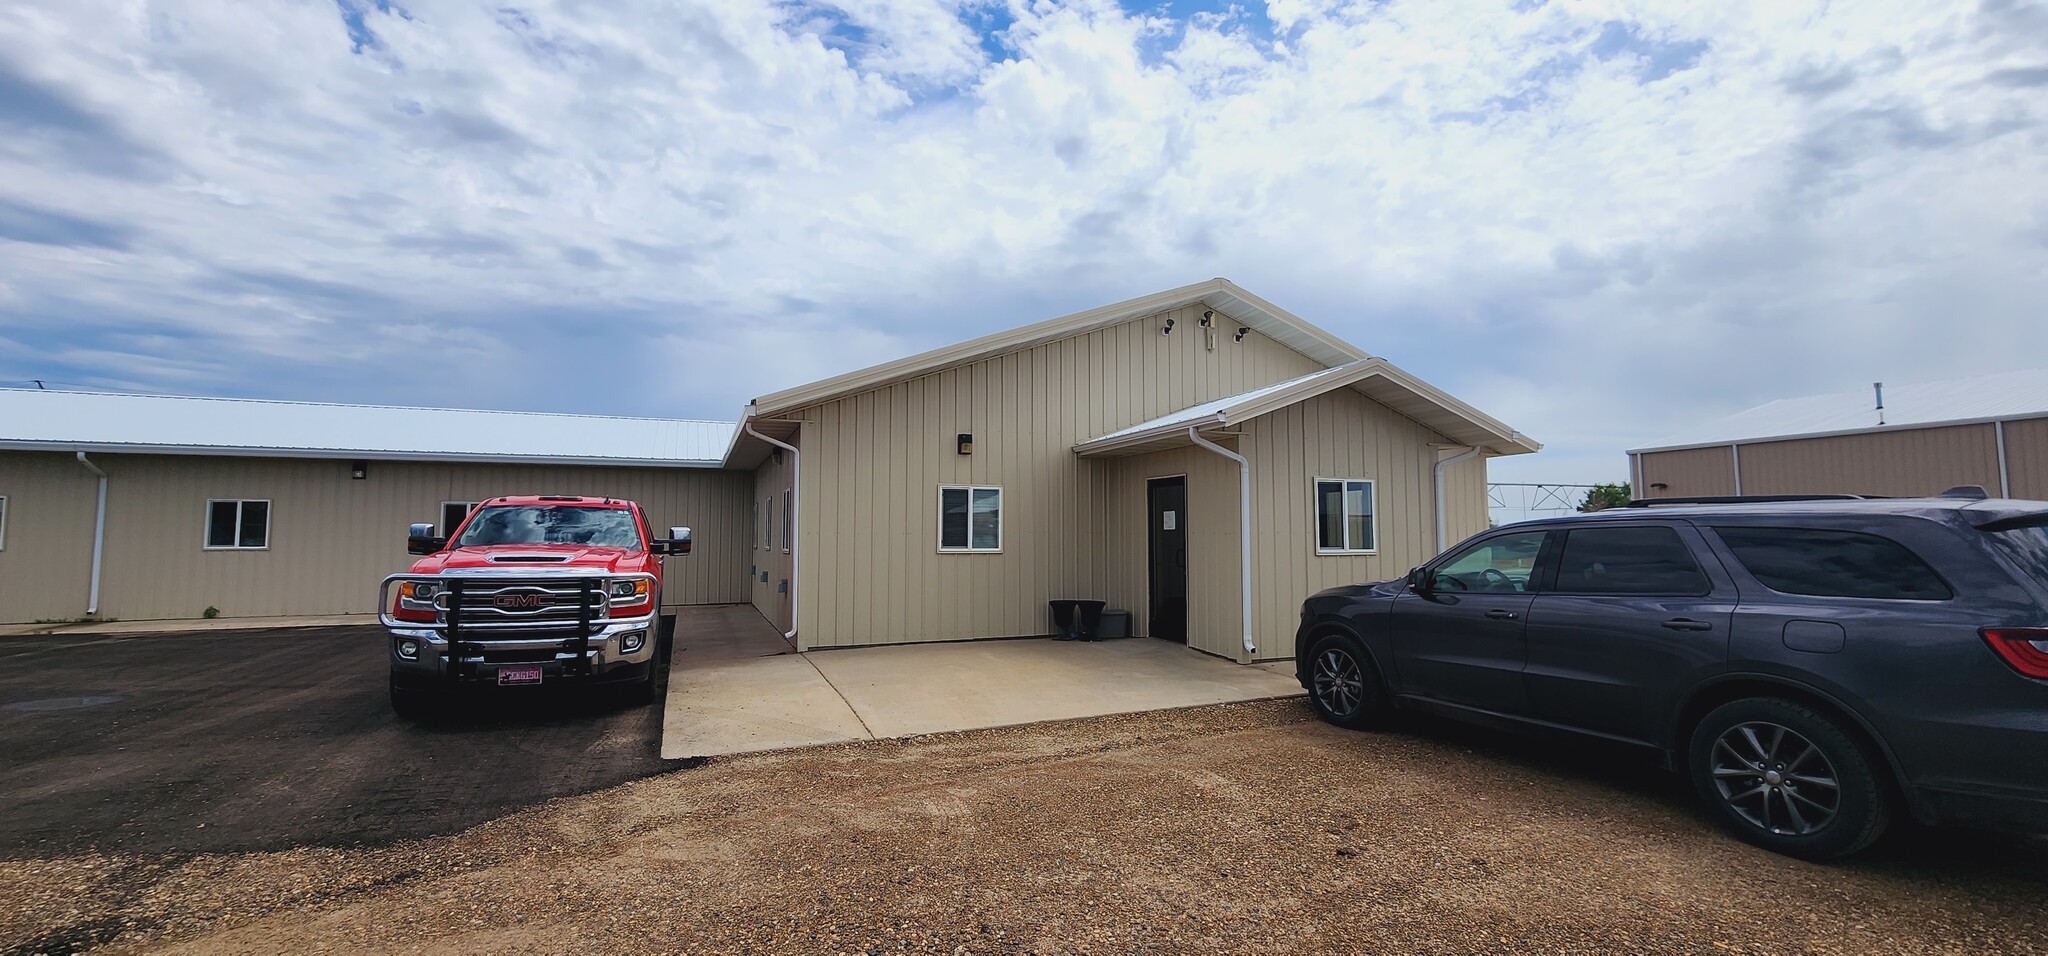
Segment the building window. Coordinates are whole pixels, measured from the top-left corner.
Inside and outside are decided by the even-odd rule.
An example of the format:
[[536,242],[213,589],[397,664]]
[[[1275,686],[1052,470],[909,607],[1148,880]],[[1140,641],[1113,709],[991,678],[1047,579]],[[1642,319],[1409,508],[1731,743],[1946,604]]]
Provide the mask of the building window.
[[761,550],[772,550],[774,520],[773,497],[762,499],[762,521],[760,529],[760,539],[759,546]]
[[1376,551],[1376,525],[1373,481],[1365,479],[1319,479],[1315,480],[1317,551],[1324,554],[1372,553]]
[[270,502],[266,500],[208,500],[205,549],[244,549],[255,550],[268,548],[268,538]]
[[443,537],[452,537],[457,529],[468,516],[481,503],[477,502],[443,501],[440,507],[440,520],[438,534]]
[[750,519],[750,528],[754,533],[755,543],[754,547],[758,550],[760,546],[760,540],[759,531],[762,526],[761,507],[760,503],[755,502],[752,507],[752,513]]
[[993,552],[1001,550],[1002,521],[1002,491],[999,487],[939,486],[940,522],[939,550],[943,552]]
[[782,544],[782,551],[786,554],[791,552],[793,540],[793,522],[790,518],[793,514],[793,489],[786,489],[783,496],[784,522]]

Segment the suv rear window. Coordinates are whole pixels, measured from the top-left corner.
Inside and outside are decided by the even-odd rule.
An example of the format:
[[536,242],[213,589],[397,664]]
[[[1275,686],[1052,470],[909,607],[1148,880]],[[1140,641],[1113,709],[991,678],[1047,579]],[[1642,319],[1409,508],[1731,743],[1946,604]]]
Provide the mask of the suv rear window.
[[1834,530],[1767,527],[1717,527],[1713,529],[1757,581],[1780,593],[1815,596],[1907,600],[1948,600],[1954,592],[1926,562],[1904,546],[1888,538],[1872,534]]
[[1631,528],[1582,528],[1569,530],[1556,574],[1556,591],[1579,594],[1705,595],[1711,589],[1686,543],[1669,527],[1635,527]]
[[2040,523],[2008,524],[2000,530],[1986,531],[1986,536],[1996,549],[2024,575],[2044,584],[2048,584],[2048,516],[2041,516]]

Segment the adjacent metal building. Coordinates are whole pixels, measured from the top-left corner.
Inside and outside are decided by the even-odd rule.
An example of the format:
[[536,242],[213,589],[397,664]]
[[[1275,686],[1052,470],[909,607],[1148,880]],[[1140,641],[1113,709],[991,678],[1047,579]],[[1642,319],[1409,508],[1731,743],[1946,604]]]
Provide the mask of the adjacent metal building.
[[1628,451],[1633,485],[1646,497],[1831,493],[1894,496],[1932,495],[1959,485],[1977,485],[1998,496],[2048,500],[2048,369],[2036,369],[1882,388],[1882,410],[1877,389],[1776,400]]
[[[95,524],[102,528],[96,613],[133,619],[195,617],[209,605],[230,616],[368,611],[378,577],[403,566],[402,527],[490,495],[528,493],[611,495],[641,500],[657,523],[693,526],[697,552],[668,560],[677,603],[751,602],[805,649],[1049,634],[1048,599],[1097,599],[1132,612],[1132,633],[1169,638],[1239,661],[1290,657],[1297,607],[1305,594],[1337,584],[1395,577],[1486,524],[1486,458],[1540,448],[1511,427],[1221,278],[1039,323],[754,399],[737,423],[0,391],[0,488],[8,510],[0,546],[0,621],[79,616],[87,607]],[[253,513],[263,534],[239,545]]]

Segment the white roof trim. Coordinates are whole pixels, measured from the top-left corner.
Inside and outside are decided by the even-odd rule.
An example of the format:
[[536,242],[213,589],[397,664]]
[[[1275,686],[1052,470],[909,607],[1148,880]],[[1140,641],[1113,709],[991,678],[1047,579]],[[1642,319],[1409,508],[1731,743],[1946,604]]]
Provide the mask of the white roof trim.
[[1238,325],[1249,327],[1326,365],[1338,365],[1369,358],[1366,352],[1224,279],[1217,278],[1001,332],[759,397],[753,404],[757,415],[768,416],[833,400],[1009,352],[1018,351],[1203,301]]
[[1448,437],[1504,456],[1539,451],[1542,445],[1378,358],[1355,361],[1236,395],[1203,403],[1077,444],[1072,451],[1086,458],[1136,452],[1152,445],[1172,446],[1188,442],[1187,428],[1219,428],[1249,420],[1347,386]]

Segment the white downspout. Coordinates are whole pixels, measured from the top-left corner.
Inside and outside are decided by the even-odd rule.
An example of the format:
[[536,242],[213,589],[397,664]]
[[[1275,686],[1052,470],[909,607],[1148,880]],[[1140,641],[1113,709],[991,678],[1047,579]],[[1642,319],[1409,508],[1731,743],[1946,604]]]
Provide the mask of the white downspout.
[[1188,434],[1195,444],[1237,462],[1240,468],[1240,517],[1242,644],[1247,661],[1256,656],[1256,646],[1253,629],[1252,578],[1252,508],[1249,463],[1248,459],[1202,437],[1198,431],[1198,426],[1190,426]]
[[1466,451],[1447,459],[1439,459],[1433,467],[1433,478],[1436,524],[1436,539],[1437,553],[1441,553],[1449,546],[1446,507],[1445,473],[1448,467],[1470,459],[1483,453],[1485,449],[1481,446],[1473,446]]
[[789,596],[791,607],[791,627],[782,635],[794,645],[798,627],[799,604],[798,599],[798,583],[801,541],[798,517],[801,511],[800,454],[797,447],[759,432],[751,424],[754,414],[754,406],[750,403],[742,420],[742,430],[747,434],[788,452],[791,456],[792,472],[791,513],[784,516],[790,526],[791,560]]
[[89,460],[85,452],[79,450],[76,454],[76,460],[97,477],[97,501],[91,561],[89,599],[85,615],[92,616],[98,613],[100,599],[102,562],[107,501],[108,475]]
[[1999,497],[2004,498],[2010,498],[2010,492],[2007,451],[2003,421],[1994,422],[1999,474]]

